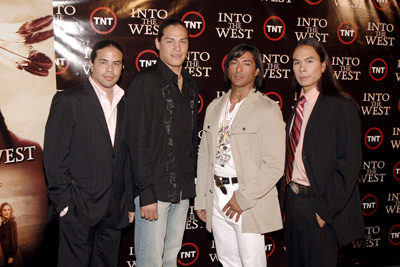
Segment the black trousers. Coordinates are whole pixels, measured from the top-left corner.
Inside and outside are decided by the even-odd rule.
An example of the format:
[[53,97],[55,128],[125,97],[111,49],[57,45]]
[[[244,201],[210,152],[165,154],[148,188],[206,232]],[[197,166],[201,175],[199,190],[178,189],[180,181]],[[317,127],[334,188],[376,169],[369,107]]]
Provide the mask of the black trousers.
[[97,224],[93,226],[86,226],[79,222],[72,211],[68,211],[66,215],[60,218],[60,239],[58,257],[58,267],[103,267],[110,267],[117,266],[118,260],[120,241],[121,231],[114,228],[110,215],[106,216]]
[[325,224],[323,228],[319,227],[315,212],[312,207],[316,200],[314,193],[295,195],[289,185],[286,189],[286,201],[285,205],[286,219],[286,263],[288,267],[322,267],[337,266],[337,255],[338,243],[332,228],[329,224]]

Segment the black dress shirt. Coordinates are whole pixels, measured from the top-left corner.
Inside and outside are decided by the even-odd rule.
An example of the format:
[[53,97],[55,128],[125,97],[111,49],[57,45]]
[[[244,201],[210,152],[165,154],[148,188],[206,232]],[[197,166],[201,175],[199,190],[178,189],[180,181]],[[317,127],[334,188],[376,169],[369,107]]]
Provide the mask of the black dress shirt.
[[135,182],[140,191],[140,200],[141,206],[152,204],[158,200],[166,202],[178,202],[182,199],[187,199],[195,196],[195,187],[194,183],[195,171],[195,165],[197,160],[198,136],[197,116],[198,108],[198,89],[195,80],[186,70],[182,69],[183,82],[182,93],[178,87],[178,77],[163,61],[159,60],[156,64],[140,71],[130,85],[127,94],[128,99],[129,131],[128,140],[133,169],[135,178]]

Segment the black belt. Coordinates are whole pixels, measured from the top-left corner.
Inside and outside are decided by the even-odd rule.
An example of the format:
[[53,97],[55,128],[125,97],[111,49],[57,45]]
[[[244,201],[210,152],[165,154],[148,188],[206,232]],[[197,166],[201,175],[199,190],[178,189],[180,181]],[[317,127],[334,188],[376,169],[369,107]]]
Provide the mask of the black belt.
[[220,188],[223,194],[227,194],[227,191],[224,185],[227,184],[237,184],[238,182],[238,181],[237,177],[223,177],[215,175],[214,176],[214,180],[217,187]]
[[312,186],[307,186],[296,183],[292,181],[288,184],[291,188],[292,190],[295,194],[302,194],[306,195],[312,193],[313,191],[311,187]]
[[230,183],[234,184],[238,183],[238,178],[236,177],[225,177],[214,175],[214,179],[217,181],[218,180],[223,184],[232,184]]

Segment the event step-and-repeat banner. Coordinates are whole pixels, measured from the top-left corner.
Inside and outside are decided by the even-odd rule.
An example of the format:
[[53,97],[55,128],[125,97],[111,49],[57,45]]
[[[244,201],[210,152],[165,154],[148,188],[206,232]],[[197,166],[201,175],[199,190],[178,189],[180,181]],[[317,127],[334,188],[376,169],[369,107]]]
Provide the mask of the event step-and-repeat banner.
[[[7,0],[0,3],[0,78],[1,84],[0,109],[2,113],[0,143],[0,201],[12,204],[18,228],[20,249],[26,266],[56,266],[57,244],[57,217],[48,206],[45,189],[45,181],[41,167],[41,149],[44,127],[51,99],[57,89],[66,90],[77,85],[88,78],[91,47],[100,39],[112,39],[120,43],[124,50],[124,71],[119,85],[126,89],[135,75],[143,68],[154,64],[159,55],[154,44],[160,22],[172,16],[181,19],[189,29],[190,47],[184,66],[197,80],[199,87],[199,126],[201,130],[206,107],[215,98],[226,92],[223,81],[223,63],[229,50],[237,44],[245,42],[257,46],[261,52],[265,69],[263,91],[279,104],[286,122],[298,96],[292,90],[290,56],[293,45],[305,38],[314,38],[323,43],[328,50],[336,77],[345,91],[355,99],[359,106],[362,125],[363,159],[358,180],[365,225],[365,238],[339,248],[338,266],[384,266],[400,264],[400,39],[400,0],[174,0],[118,0],[53,0],[12,1]],[[182,248],[178,256],[178,266],[219,266],[213,238],[196,216],[191,203],[187,216],[186,230]],[[265,234],[265,248],[269,266],[285,266],[284,230]],[[135,259],[133,243],[134,229],[133,225],[123,230],[119,266],[135,267]],[[6,140],[11,140],[12,145],[6,145]],[[54,38],[50,31],[54,26]],[[48,18],[53,14],[53,22]]]

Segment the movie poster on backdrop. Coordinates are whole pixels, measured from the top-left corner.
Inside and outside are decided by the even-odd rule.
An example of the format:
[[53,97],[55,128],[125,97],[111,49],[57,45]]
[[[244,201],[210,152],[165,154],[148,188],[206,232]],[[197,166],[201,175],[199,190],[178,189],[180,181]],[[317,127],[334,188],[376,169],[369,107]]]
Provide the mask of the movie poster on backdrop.
[[[52,97],[56,91],[54,66],[53,21],[51,0],[34,0],[27,2],[23,0],[8,0],[0,2],[0,111],[0,202],[1,214],[0,243],[2,248],[0,252],[0,266],[14,261],[14,266],[35,266],[36,258],[41,255],[40,249],[43,245],[44,235],[48,213],[48,203],[46,186],[42,163],[42,147],[45,125]],[[11,248],[17,252],[11,252]]]

